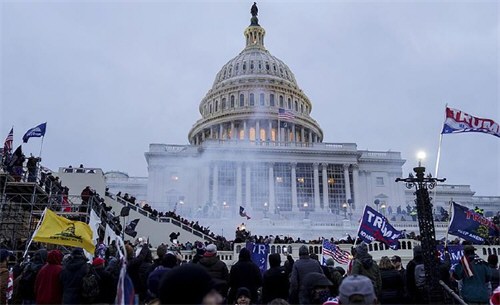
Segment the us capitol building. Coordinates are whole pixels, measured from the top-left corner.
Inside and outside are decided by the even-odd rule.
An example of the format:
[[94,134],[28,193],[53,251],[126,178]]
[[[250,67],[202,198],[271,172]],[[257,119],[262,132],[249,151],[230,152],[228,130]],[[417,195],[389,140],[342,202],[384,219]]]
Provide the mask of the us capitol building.
[[[264,41],[266,32],[259,24],[257,12],[253,11],[250,25],[244,31],[245,42],[244,49],[235,57],[227,62],[216,75],[212,87],[199,104],[200,119],[195,123],[188,134],[189,145],[150,144],[149,151],[145,153],[148,166],[148,178],[131,178],[120,172],[110,172],[106,174],[110,191],[128,191],[160,211],[176,210],[181,215],[198,219],[205,218],[225,218],[237,223],[243,221],[238,215],[241,205],[253,219],[266,220],[270,224],[295,220],[312,222],[353,220],[356,224],[365,204],[377,205],[377,209],[404,207],[415,198],[411,191],[405,191],[404,185],[394,182],[397,177],[403,177],[402,167],[405,162],[399,152],[358,150],[356,143],[323,143],[323,130],[312,116],[313,104],[299,86],[291,69],[266,49]],[[457,201],[462,197],[470,200],[473,194],[469,186],[445,186],[440,187],[436,204],[444,207],[452,195]],[[499,198],[494,199],[498,205]]]

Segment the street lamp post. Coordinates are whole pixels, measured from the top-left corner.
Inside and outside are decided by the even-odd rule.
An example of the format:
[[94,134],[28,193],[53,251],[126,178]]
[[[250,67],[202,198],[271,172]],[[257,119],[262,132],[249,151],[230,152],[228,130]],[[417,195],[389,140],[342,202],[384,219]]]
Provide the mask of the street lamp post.
[[348,205],[345,201],[342,206],[344,210],[344,219],[347,219],[347,209]]
[[423,159],[423,155],[419,153],[419,166],[414,168],[415,176],[410,173],[408,178],[397,178],[395,182],[405,182],[407,189],[415,188],[417,212],[420,234],[426,280],[424,296],[428,299],[428,303],[438,303],[442,302],[443,291],[439,282],[439,266],[436,257],[436,248],[437,244],[435,234],[434,222],[432,212],[432,205],[428,190],[432,189],[436,186],[437,182],[443,182],[447,179],[443,179],[433,178],[430,173],[425,177],[425,167],[421,166],[421,159]]
[[308,219],[308,202],[304,202],[304,204],[303,204],[305,216],[304,219]]
[[386,204],[384,203],[382,203],[380,207],[382,209],[382,213],[385,217],[386,215],[385,214]]

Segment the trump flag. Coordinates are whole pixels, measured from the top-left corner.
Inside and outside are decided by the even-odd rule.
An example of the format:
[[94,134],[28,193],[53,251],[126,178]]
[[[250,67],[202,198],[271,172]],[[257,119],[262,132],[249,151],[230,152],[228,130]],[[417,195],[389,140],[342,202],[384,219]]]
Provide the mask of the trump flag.
[[47,123],[45,122],[35,127],[30,129],[24,134],[23,138],[23,142],[26,143],[28,142],[29,138],[34,137],[42,137],[44,136],[46,131],[46,127]]
[[367,243],[371,243],[373,241],[379,241],[387,244],[390,248],[395,250],[399,248],[399,244],[398,241],[403,232],[397,230],[391,225],[389,223],[385,216],[384,216],[369,206],[365,206],[365,208],[358,233],[358,237]]
[[446,108],[446,117],[441,134],[457,133],[470,132],[478,132],[490,134],[495,136],[500,137],[500,127],[494,120],[476,117],[459,110],[447,107]]
[[453,202],[453,215],[449,226],[448,233],[462,238],[476,244],[484,244],[488,237],[499,236],[499,228],[494,223],[483,216],[457,203]]
[[64,245],[74,247],[79,247],[84,249],[90,253],[94,253],[95,249],[95,245],[93,241],[93,235],[92,230],[88,224],[78,221],[73,221],[57,215],[56,213],[46,208],[41,221],[33,236],[33,241],[51,244]]

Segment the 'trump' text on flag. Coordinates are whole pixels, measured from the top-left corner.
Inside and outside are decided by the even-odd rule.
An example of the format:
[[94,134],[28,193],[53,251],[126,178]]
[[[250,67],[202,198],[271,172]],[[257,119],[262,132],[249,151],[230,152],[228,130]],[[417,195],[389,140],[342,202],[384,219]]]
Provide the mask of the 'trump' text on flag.
[[476,244],[484,244],[487,238],[490,237],[499,236],[499,228],[494,223],[483,216],[457,203],[453,202],[453,212],[451,221],[449,226],[448,233],[462,238]]
[[399,239],[402,234],[402,231],[398,231],[391,225],[389,223],[385,216],[384,216],[369,206],[365,206],[365,207],[360,226],[358,233],[358,237],[367,243],[371,243],[373,241],[378,241],[382,242],[386,244],[392,249],[399,249]]
[[447,107],[446,108],[446,117],[441,134],[457,133],[470,132],[478,132],[490,134],[495,136],[500,137],[500,129],[499,125],[494,120],[476,117],[459,110]]

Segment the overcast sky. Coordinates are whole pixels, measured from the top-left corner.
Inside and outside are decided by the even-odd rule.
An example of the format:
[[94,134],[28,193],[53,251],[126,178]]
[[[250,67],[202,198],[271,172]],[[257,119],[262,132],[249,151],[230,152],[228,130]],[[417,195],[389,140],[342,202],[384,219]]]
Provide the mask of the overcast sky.
[[[10,128],[14,125],[15,146],[19,145],[25,130],[47,121],[47,131],[42,151],[43,164],[53,170],[69,165],[101,168],[105,171],[120,170],[135,176],[147,176],[147,166],[144,156],[150,143],[187,144],[187,133],[199,116],[198,104],[210,88],[219,69],[245,47],[243,30],[249,25],[251,1],[182,1],[78,1],[1,1],[1,72],[0,135],[2,143]],[[324,142],[355,142],[359,149],[400,151],[407,162],[404,168],[405,176],[416,163],[416,152],[424,149],[429,157],[423,162],[433,174],[446,103],[474,115],[500,121],[499,74],[499,5],[497,1],[392,1],[259,1],[259,23],[266,29],[265,45],[272,54],[285,62],[294,73],[299,85],[313,103],[312,115],[324,130]],[[453,184],[470,184],[477,195],[500,195],[500,139],[491,135],[470,133],[443,136],[440,175]],[[26,154],[39,154],[41,139],[33,137],[23,148]]]

